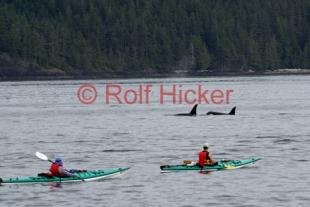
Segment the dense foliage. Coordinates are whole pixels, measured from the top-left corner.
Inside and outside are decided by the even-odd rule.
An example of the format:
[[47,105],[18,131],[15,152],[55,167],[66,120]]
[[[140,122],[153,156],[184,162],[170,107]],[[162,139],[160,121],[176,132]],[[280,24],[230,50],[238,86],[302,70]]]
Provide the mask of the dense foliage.
[[187,70],[193,73],[207,70],[219,73],[224,72],[238,72],[251,69],[257,71],[280,68],[310,68],[310,0],[304,0],[188,0],[35,0],[0,0],[0,76],[33,75],[42,73],[46,70],[57,72],[63,71],[67,74],[85,75],[90,74],[169,74],[176,70]]

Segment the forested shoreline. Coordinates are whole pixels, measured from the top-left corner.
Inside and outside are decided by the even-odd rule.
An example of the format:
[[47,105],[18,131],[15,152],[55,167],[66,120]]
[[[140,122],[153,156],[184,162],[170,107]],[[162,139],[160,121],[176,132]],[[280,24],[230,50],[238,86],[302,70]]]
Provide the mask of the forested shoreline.
[[72,0],[50,0],[38,1],[16,0],[0,0],[0,79],[31,77],[144,77],[182,75],[212,75],[261,74],[282,68],[310,68],[310,1],[306,0],[289,1],[263,0],[240,1],[226,0]]

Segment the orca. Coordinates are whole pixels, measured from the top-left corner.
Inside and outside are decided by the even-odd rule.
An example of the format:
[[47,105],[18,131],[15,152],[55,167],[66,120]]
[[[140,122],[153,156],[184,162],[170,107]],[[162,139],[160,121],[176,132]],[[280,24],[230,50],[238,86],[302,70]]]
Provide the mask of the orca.
[[212,111],[207,112],[207,115],[235,115],[236,107],[233,107],[229,113],[216,112]]
[[188,113],[183,113],[175,114],[175,116],[195,116],[198,114],[196,112],[198,104],[195,104],[191,111]]

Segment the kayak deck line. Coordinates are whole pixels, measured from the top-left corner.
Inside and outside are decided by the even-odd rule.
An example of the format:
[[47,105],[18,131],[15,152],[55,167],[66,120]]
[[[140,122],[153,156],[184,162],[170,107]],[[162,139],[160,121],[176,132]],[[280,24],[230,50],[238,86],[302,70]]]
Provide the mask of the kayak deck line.
[[75,173],[74,172],[75,176],[65,177],[50,177],[50,178],[39,176],[14,178],[2,179],[2,183],[5,184],[25,184],[46,183],[52,183],[75,182],[90,181],[94,181],[112,177],[123,174],[123,173],[131,168],[127,167],[124,167],[122,168],[111,168],[100,170],[92,170],[84,172]]
[[195,165],[184,165],[186,164],[178,165],[164,165],[160,166],[161,171],[163,172],[182,171],[210,171],[229,170],[236,169],[250,165],[251,165],[258,161],[259,160],[261,160],[261,158],[257,157],[253,157],[248,159],[234,160],[225,160],[219,161],[214,164],[210,165],[206,165],[203,167],[202,167]]

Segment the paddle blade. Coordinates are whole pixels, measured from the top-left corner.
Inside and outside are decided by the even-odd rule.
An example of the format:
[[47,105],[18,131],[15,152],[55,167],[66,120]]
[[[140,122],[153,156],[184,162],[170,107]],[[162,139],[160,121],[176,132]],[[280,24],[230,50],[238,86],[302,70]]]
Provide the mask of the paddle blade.
[[36,157],[37,157],[42,160],[48,161],[49,160],[47,156],[39,152],[37,152],[35,153]]

